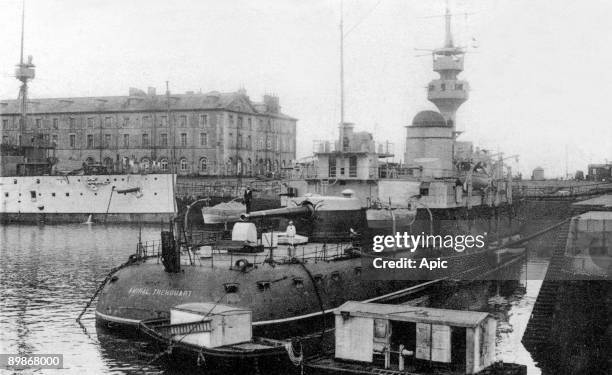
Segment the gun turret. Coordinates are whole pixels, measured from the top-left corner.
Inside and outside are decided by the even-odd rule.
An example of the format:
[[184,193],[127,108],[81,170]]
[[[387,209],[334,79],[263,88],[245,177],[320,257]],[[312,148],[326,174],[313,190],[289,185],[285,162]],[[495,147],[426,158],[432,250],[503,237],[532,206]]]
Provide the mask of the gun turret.
[[315,210],[313,206],[308,202],[304,202],[303,204],[295,207],[289,207],[273,209],[266,210],[256,211],[249,213],[245,213],[241,214],[240,218],[244,221],[259,218],[267,217],[267,218],[296,216],[303,217],[309,217],[313,215]]

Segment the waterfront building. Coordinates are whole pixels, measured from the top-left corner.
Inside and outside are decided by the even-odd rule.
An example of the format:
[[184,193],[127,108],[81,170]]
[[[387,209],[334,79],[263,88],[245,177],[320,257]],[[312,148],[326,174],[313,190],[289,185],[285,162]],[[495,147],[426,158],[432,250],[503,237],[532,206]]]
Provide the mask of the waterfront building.
[[296,119],[282,113],[278,96],[264,94],[262,102],[252,102],[244,89],[229,93],[212,92],[157,95],[153,87],[146,92],[131,87],[128,96],[87,97],[32,99],[28,101],[26,125],[20,127],[20,102],[16,100],[0,100],[0,129],[3,145],[27,145],[28,140],[40,138],[54,146],[55,170],[66,171],[82,168],[84,164],[102,163],[113,172],[144,171],[171,171],[173,159],[180,175],[206,175],[249,176],[261,174],[276,175],[292,165],[296,151]]

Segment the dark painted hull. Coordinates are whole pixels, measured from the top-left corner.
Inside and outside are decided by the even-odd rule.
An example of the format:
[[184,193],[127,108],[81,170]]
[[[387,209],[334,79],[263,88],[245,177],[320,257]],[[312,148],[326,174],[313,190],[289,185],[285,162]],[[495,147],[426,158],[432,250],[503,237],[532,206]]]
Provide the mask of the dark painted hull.
[[[107,326],[119,325],[137,327],[140,320],[167,317],[171,307],[188,302],[214,302],[252,309],[253,333],[259,336],[280,338],[316,332],[330,326],[331,322],[320,318],[330,314],[331,310],[350,300],[363,301],[401,290],[417,284],[416,280],[370,280],[365,275],[361,258],[346,258],[339,260],[310,260],[305,265],[290,263],[271,265],[265,262],[245,272],[227,267],[206,265],[184,266],[180,273],[167,273],[156,259],[136,263],[119,271],[116,280],[107,284],[99,296],[96,312],[97,322]],[[490,240],[515,233],[524,226],[529,213],[540,214],[538,210],[525,206],[516,208],[485,208],[472,210],[434,211],[434,222],[430,221],[427,213],[420,210],[411,231],[415,233],[428,232],[431,224],[435,233],[481,234],[486,231]],[[489,259],[481,253],[471,257],[466,251],[458,256],[457,266],[464,270],[473,269],[477,278],[480,265],[490,269]],[[228,293],[224,285],[237,284],[236,292]],[[561,209],[556,208],[551,211],[550,218],[564,214]],[[365,220],[364,212],[353,220]],[[363,243],[363,249],[371,248],[371,244]],[[370,233],[364,237],[372,238]]]

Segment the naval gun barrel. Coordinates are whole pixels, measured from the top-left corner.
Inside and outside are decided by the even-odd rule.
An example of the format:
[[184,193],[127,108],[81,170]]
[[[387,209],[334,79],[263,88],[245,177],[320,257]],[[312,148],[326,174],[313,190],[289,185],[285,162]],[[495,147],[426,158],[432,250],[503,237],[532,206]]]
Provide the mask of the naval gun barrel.
[[292,216],[297,216],[306,217],[311,216],[314,212],[314,208],[310,203],[305,203],[301,205],[294,207],[288,207],[273,209],[256,211],[249,213],[245,213],[240,216],[242,220],[247,220],[266,217],[271,218],[277,217]]

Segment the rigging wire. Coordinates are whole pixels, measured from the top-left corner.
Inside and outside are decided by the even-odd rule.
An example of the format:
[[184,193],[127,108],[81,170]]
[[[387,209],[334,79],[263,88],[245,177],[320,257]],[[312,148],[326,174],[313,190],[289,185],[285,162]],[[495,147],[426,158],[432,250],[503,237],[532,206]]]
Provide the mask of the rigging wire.
[[343,34],[344,39],[364,21],[371,15],[382,2],[382,0],[379,0],[375,5],[368,10],[364,16],[357,21],[348,31]]

